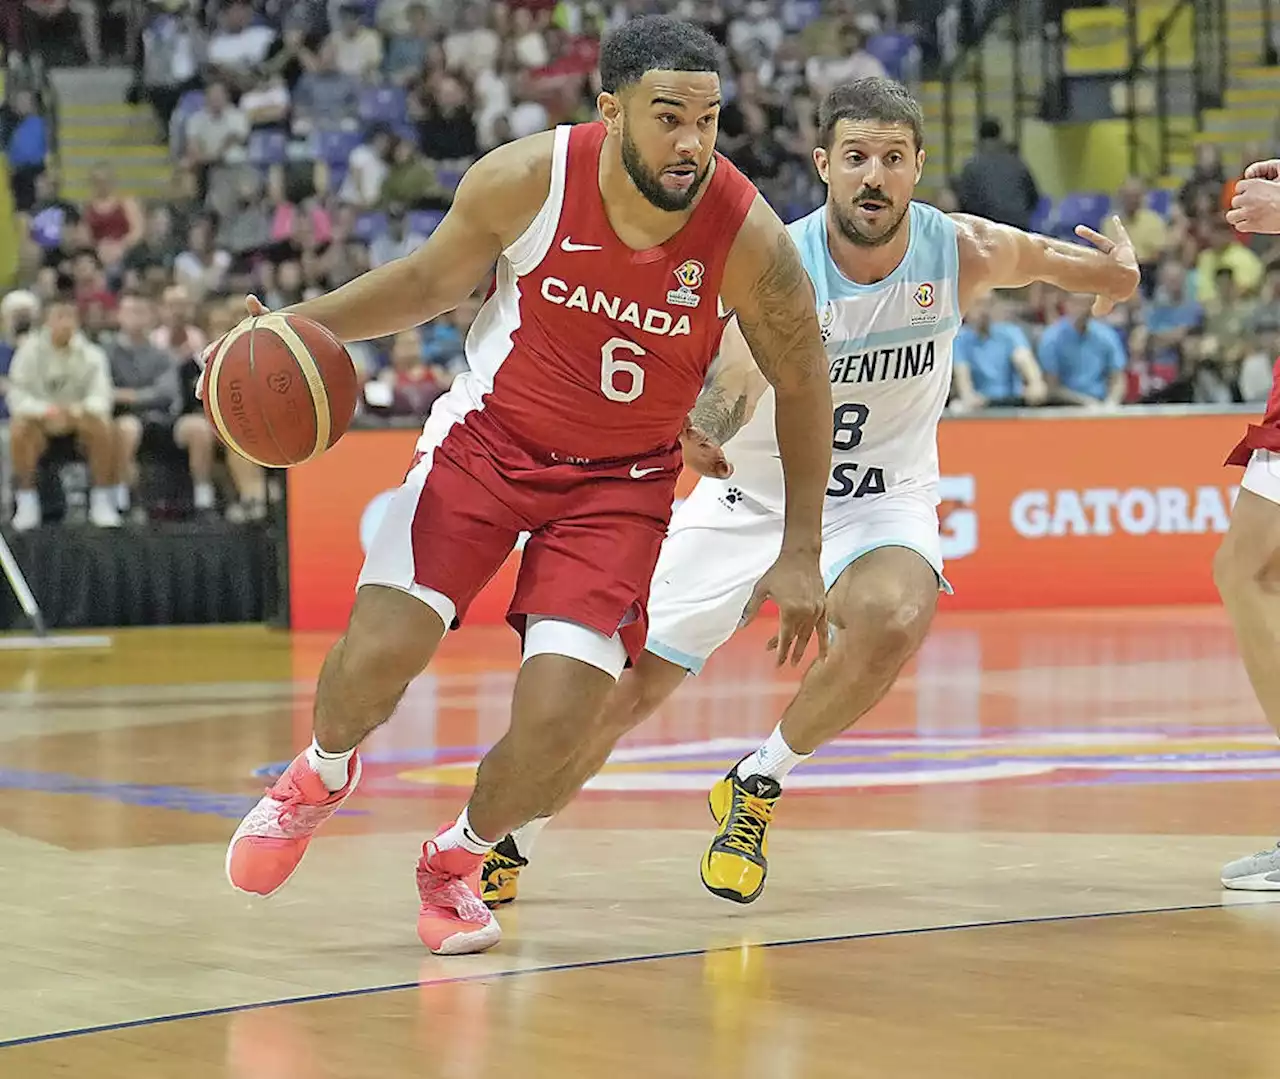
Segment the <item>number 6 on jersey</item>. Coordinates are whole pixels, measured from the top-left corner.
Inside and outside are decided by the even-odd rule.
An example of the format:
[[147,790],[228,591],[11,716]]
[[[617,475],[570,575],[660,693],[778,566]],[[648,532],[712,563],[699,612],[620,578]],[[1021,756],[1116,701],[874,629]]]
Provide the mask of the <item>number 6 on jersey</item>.
[[[643,394],[645,373],[640,365],[631,360],[614,358],[618,351],[626,351],[638,356],[645,356],[645,350],[634,342],[620,337],[611,338],[602,348],[601,391],[607,399],[621,403],[631,403]],[[624,390],[614,381],[620,373],[630,375],[630,386]]]

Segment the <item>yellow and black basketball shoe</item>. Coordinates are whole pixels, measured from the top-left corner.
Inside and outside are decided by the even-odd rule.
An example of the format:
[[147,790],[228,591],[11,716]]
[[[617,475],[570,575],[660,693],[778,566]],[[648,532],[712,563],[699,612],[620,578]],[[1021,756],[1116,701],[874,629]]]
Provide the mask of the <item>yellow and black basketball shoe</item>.
[[762,893],[767,872],[767,831],[775,805],[782,792],[780,782],[767,776],[752,775],[743,780],[737,776],[737,765],[713,787],[709,795],[709,808],[720,827],[701,862],[701,877],[704,884],[713,894],[738,903],[751,903]]
[[513,837],[509,833],[486,854],[481,872],[481,899],[490,909],[511,903],[517,898],[519,874],[529,861],[519,854]]

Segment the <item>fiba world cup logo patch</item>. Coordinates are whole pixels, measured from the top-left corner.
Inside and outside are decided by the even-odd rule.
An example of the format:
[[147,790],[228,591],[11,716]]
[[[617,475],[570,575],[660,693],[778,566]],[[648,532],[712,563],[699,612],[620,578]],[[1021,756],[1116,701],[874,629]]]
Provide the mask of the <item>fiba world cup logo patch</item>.
[[824,305],[819,315],[821,339],[825,345],[829,341],[835,321],[835,306],[831,301],[827,301]]
[[940,317],[935,309],[936,295],[936,286],[930,282],[923,282],[916,286],[912,298],[917,309],[911,313],[910,322],[911,326],[931,325],[936,324]]
[[673,272],[681,287],[667,292],[667,302],[677,306],[696,308],[702,301],[696,290],[702,285],[705,273],[705,267],[700,261],[690,259],[686,261]]

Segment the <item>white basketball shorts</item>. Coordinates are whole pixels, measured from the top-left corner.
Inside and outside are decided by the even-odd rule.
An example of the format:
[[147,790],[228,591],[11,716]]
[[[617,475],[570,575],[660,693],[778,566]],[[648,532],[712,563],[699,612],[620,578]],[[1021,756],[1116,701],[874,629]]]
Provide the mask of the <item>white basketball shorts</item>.
[[1240,484],[1241,487],[1274,503],[1280,504],[1280,455],[1264,449],[1254,449]]
[[[711,654],[733,635],[756,584],[772,564],[781,549],[783,515],[756,502],[729,481],[702,479],[689,497],[675,512],[655,570],[649,605],[650,625],[645,650],[697,674]],[[828,590],[850,564],[874,549],[895,546],[914,550],[933,567],[944,590],[951,591],[944,578],[936,502],[929,495],[917,491],[886,494],[832,509],[829,502],[825,516],[821,567]]]

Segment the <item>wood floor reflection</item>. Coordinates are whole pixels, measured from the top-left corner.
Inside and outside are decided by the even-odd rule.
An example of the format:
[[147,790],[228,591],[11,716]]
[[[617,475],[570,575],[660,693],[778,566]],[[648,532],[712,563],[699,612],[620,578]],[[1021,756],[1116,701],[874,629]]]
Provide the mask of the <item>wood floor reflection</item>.
[[221,855],[237,819],[307,737],[313,681],[328,640],[253,629],[125,632],[105,650],[0,654],[0,908],[7,948],[0,988],[0,1077],[248,1079],[533,1076],[987,1077],[1021,1075],[1275,1076],[1270,1000],[1280,912],[1265,896],[1223,894],[1216,881],[1220,862],[1272,843],[1280,829],[1280,744],[1261,722],[1220,612],[1199,610],[944,615],[919,659],[867,721],[794,774],[771,841],[771,883],[759,903],[741,909],[707,896],[695,876],[707,833],[705,787],[772,726],[796,678],[772,670],[761,627],[735,642],[626,743],[590,790],[546,833],[518,904],[502,913],[504,943],[486,956],[447,960],[426,956],[414,937],[413,857],[424,836],[458,809],[482,749],[503,731],[517,654],[509,631],[478,629],[459,634],[367,748],[367,783],[314,846],[291,886],[270,902],[251,902],[226,888]]

